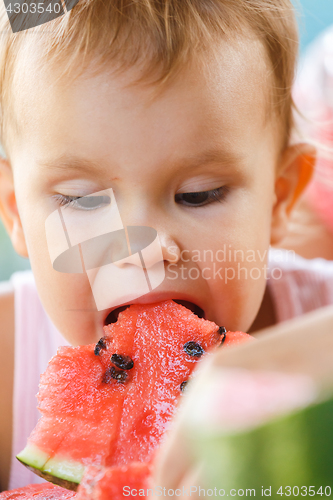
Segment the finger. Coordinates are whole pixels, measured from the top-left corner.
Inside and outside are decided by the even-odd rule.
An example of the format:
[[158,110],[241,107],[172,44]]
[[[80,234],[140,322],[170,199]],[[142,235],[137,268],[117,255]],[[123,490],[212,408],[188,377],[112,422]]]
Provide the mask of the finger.
[[183,478],[191,468],[192,464],[191,451],[188,444],[181,421],[178,421],[170,434],[164,442],[156,457],[156,463],[153,481],[155,485],[173,489],[182,482]]

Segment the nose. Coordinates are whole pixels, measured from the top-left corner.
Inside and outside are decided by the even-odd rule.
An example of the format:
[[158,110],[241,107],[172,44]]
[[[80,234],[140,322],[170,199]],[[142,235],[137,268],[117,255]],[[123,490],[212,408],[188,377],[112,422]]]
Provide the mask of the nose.
[[161,284],[165,277],[165,262],[178,262],[180,254],[179,247],[171,237],[165,233],[160,233],[153,227],[141,226],[125,226],[121,233],[126,235],[128,246],[128,253],[126,257],[115,262],[111,262],[87,272],[90,283],[98,310],[120,305],[142,296],[153,290]]
[[[137,253],[144,255],[144,268],[149,268],[153,266],[158,262],[164,261],[165,264],[172,263],[176,263],[180,260],[181,252],[180,248],[175,239],[165,230],[159,230],[155,227],[149,226],[125,226],[123,233],[124,237],[122,241],[122,248],[127,257]],[[126,265],[126,258],[124,263],[113,262],[118,266]]]
[[176,241],[171,235],[160,232],[159,236],[161,245],[163,258],[165,263],[176,264],[180,260],[181,252],[180,247]]

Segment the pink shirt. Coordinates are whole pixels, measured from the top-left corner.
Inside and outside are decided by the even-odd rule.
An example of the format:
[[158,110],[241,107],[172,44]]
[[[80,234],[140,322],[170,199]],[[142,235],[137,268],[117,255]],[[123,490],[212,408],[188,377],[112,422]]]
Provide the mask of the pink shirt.
[[[305,259],[290,251],[270,250],[270,277],[268,283],[275,308],[277,322],[285,321],[309,312],[313,310],[333,304],[333,261],[328,261],[320,258],[311,260]],[[273,279],[272,275],[277,277],[281,274],[280,279]],[[282,269],[280,274],[278,269]]]
[[45,482],[21,464],[15,457],[25,447],[28,437],[35,426],[40,415],[37,409],[36,395],[38,391],[39,377],[46,369],[49,359],[56,354],[57,348],[61,345],[68,345],[53,325],[46,313],[39,299],[33,276],[31,271],[15,273],[10,280],[14,286],[15,300],[15,341],[13,419],[13,434],[11,467],[9,489],[12,489],[35,483]]
[[[11,279],[15,290],[15,349],[13,445],[9,488],[13,489],[32,483],[44,482],[40,478],[21,465],[15,457],[25,446],[29,435],[35,426],[39,417],[36,398],[40,374],[45,371],[49,359],[56,354],[58,346],[67,344],[53,325],[40,302],[32,273],[28,271],[14,274]],[[333,263],[322,259],[306,260],[285,251],[270,250],[270,270],[268,284],[271,291],[276,311],[277,321],[281,322],[333,303]]]

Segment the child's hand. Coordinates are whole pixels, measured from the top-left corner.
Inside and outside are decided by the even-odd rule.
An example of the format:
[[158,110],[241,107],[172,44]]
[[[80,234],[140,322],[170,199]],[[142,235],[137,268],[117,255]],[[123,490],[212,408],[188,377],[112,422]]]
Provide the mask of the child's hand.
[[201,466],[193,462],[193,456],[187,449],[183,447],[184,443],[181,438],[177,443],[177,436],[180,437],[180,432],[175,432],[171,440],[166,442],[164,447],[162,447],[154,477],[154,488],[164,491],[163,498],[171,498],[175,496],[185,497],[191,493],[191,498],[195,500],[199,498],[194,490],[199,491],[199,486],[202,486],[201,473]]
[[218,366],[220,351],[209,357],[202,363],[194,378],[190,383],[176,419],[173,424],[172,430],[163,444],[157,456],[154,478],[154,487],[163,490],[163,497],[170,498],[174,496],[184,497],[189,496],[195,500],[200,499],[199,489],[204,487],[205,481],[202,458],[200,452],[200,443],[197,439],[196,429],[208,429],[211,424],[211,404],[215,399],[216,389],[220,387],[221,375],[221,370]]
[[[164,490],[163,498],[172,498],[174,495],[183,497],[191,494],[192,499],[196,500],[200,497],[196,493],[202,485],[201,470],[202,468],[199,460],[194,456],[188,433],[186,424],[189,410],[188,406],[185,402],[174,424],[171,432],[168,437],[164,442],[157,456],[154,476],[153,480],[154,482],[153,487]],[[170,491],[168,495],[168,490],[173,490],[174,494]],[[177,489],[181,491],[176,492]]]

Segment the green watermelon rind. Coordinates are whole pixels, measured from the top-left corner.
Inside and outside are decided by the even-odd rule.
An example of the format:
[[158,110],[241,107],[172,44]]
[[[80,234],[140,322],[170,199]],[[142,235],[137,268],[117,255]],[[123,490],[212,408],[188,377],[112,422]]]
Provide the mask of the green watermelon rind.
[[193,451],[204,464],[204,476],[209,487],[213,485],[226,491],[232,488],[239,489],[245,488],[254,489],[259,492],[262,486],[266,488],[270,487],[276,492],[280,486],[306,485],[329,486],[333,489],[333,434],[332,430],[333,412],[333,398],[309,406],[282,417],[276,418],[256,428],[237,433],[217,433],[209,434],[202,432],[192,433],[192,439]]
[[39,476],[48,481],[59,486],[76,492],[79,485],[84,474],[85,468],[83,464],[69,460],[58,458],[50,458],[49,455],[42,451],[34,445],[28,444],[16,457],[22,464]]
[[43,472],[63,479],[69,481],[79,484],[84,474],[85,468],[86,468],[82,463],[73,461],[68,459],[61,459],[61,455],[57,458],[50,458],[44,467]]
[[44,466],[49,459],[50,458],[48,454],[40,450],[39,448],[32,444],[28,444],[16,457],[19,461],[30,466],[35,469],[42,470]]

